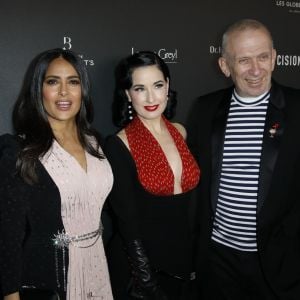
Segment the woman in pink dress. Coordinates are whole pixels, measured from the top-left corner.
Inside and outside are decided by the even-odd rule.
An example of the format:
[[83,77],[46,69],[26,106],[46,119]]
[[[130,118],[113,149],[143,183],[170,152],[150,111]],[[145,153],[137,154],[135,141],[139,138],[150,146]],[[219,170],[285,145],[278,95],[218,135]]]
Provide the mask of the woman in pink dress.
[[40,53],[32,62],[27,72],[21,93],[15,107],[13,116],[15,135],[5,135],[0,137],[0,174],[1,178],[0,189],[0,256],[1,284],[5,300],[15,300],[24,299],[29,292],[32,300],[35,293],[40,300],[45,299],[47,294],[54,293],[60,299],[76,300],[93,299],[113,300],[102,239],[101,211],[104,202],[112,187],[113,179],[111,168],[101,149],[98,136],[90,127],[92,119],[92,105],[89,93],[89,83],[87,71],[83,62],[74,52],[55,49]]

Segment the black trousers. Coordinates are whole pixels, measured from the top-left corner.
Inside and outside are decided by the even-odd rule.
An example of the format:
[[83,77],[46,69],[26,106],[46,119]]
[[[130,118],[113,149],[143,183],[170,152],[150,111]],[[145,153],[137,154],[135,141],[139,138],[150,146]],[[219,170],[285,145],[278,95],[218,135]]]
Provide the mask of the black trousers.
[[185,281],[171,277],[165,274],[159,274],[158,272],[158,281],[164,291],[168,297],[169,300],[195,300],[197,299],[196,294],[197,290],[196,289],[196,281],[194,280],[189,281]]
[[[169,300],[197,300],[197,289],[195,280],[189,281],[184,281],[180,279],[177,279],[167,275],[157,273],[157,279],[159,284],[161,288],[164,292]],[[115,300],[132,300],[133,298],[128,296],[127,290],[127,286],[122,289],[117,289],[113,285],[113,295]]]
[[262,271],[258,255],[256,252],[247,252],[236,250],[213,241],[210,256],[210,269],[206,277],[205,282],[202,286],[199,299],[204,300],[273,300],[277,299],[267,282]]

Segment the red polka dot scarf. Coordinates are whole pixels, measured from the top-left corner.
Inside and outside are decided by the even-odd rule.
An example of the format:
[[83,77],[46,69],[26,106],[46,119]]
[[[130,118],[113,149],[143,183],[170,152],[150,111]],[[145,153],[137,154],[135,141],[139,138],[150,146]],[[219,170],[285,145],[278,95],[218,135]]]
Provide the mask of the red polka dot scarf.
[[[139,179],[143,187],[150,193],[158,195],[170,195],[174,194],[174,175],[165,155],[161,147],[155,138],[138,117],[135,117],[125,129],[129,145],[130,150],[136,165]],[[200,170],[195,160],[191,154],[182,136],[174,126],[167,120],[163,118],[167,128],[175,143],[182,161],[181,187],[183,192],[187,192],[195,187],[199,181],[200,175]]]

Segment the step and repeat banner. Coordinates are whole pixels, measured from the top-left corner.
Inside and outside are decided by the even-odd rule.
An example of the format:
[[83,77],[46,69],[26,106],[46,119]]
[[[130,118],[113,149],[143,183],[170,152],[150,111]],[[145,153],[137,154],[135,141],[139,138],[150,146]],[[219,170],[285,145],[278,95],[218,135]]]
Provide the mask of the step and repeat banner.
[[208,1],[134,0],[112,0],[84,1],[72,0],[33,1],[12,0],[8,1],[0,1],[0,134],[12,132],[11,121],[12,108],[19,92],[25,72],[29,63],[36,54],[47,49],[59,47],[76,51],[83,59],[88,69],[92,84],[92,93],[95,109],[95,120],[93,125],[105,136],[116,131],[112,122],[111,111],[114,83],[114,68],[121,58],[140,50],[154,50],[168,63],[171,73],[171,85],[178,93],[178,105],[175,121],[184,122],[191,104],[197,96],[228,86],[231,82],[225,79],[218,68],[217,61],[220,54],[221,34],[230,23],[242,18],[255,18],[266,24],[272,32],[278,55],[274,78],[282,84],[300,88],[300,40],[299,36],[300,20],[300,1],[268,0],[258,0],[246,1],[234,0],[220,1],[212,0]]

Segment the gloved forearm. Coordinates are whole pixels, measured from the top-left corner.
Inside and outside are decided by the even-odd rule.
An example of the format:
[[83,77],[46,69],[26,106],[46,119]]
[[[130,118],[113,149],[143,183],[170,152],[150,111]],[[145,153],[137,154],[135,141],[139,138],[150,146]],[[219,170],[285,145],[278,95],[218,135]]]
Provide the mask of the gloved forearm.
[[127,243],[126,248],[127,253],[131,268],[132,278],[130,286],[128,291],[131,297],[136,299],[159,300],[167,300],[167,297],[164,293],[160,288],[157,281],[156,275],[153,269],[152,269],[141,240],[139,239],[134,239]]

